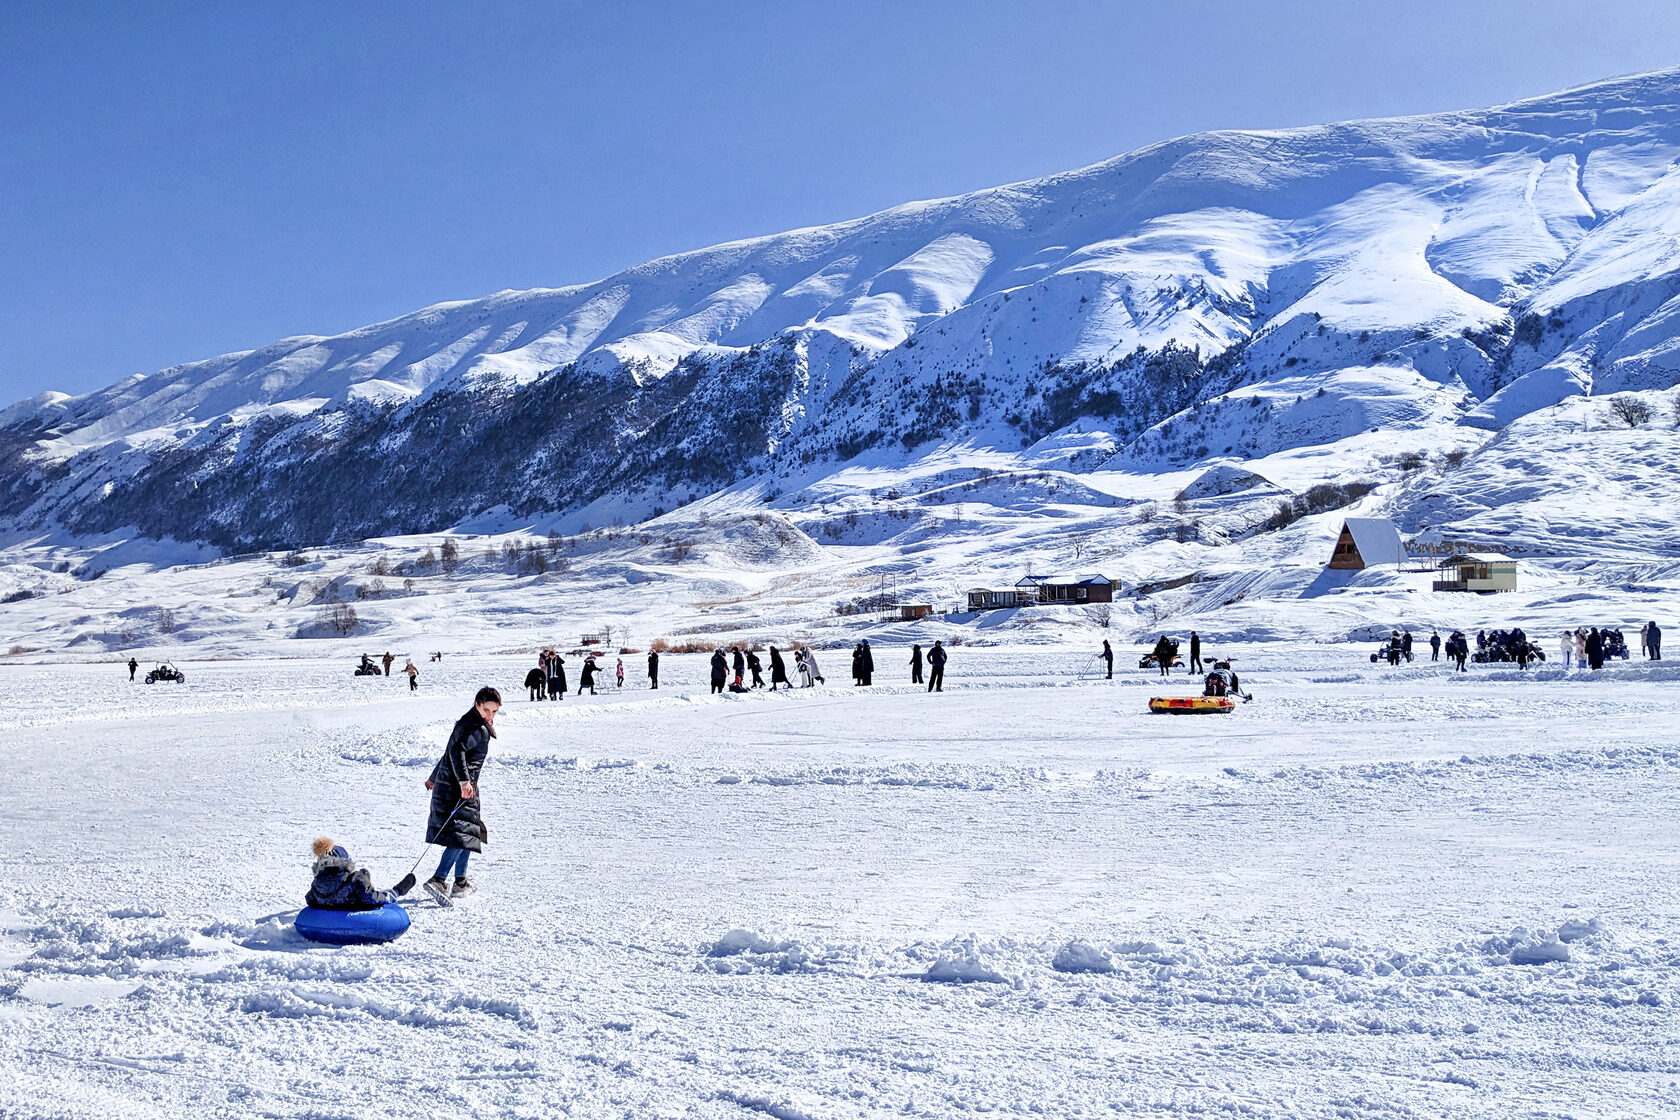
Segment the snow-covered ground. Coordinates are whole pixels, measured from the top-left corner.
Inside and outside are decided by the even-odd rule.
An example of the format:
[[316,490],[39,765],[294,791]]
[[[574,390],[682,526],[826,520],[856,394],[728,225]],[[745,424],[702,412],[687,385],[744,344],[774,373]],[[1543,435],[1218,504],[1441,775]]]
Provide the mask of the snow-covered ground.
[[[879,686],[851,689],[841,651],[821,653],[828,686],[789,695],[706,696],[703,657],[667,655],[660,692],[648,692],[635,656],[625,692],[533,705],[517,687],[528,657],[465,656],[424,663],[418,697],[399,679],[353,679],[343,658],[184,662],[185,685],[132,685],[112,663],[0,667],[0,766],[7,788],[0,838],[0,1116],[544,1117],[1229,1116],[1356,1117],[1673,1116],[1680,1112],[1680,938],[1678,668],[1622,661],[1597,674],[1371,666],[1364,645],[1228,645],[1257,699],[1226,717],[1150,717],[1143,702],[1163,687],[1120,645],[1116,681],[1094,677],[1089,647],[956,648],[943,695],[908,687],[902,646],[878,646]],[[328,949],[299,940],[288,924],[306,887],[309,840],[331,833],[388,885],[419,853],[427,773],[451,721],[485,682],[509,695],[483,786],[492,845],[473,865],[482,893],[449,912],[416,901],[411,931],[388,947]]]

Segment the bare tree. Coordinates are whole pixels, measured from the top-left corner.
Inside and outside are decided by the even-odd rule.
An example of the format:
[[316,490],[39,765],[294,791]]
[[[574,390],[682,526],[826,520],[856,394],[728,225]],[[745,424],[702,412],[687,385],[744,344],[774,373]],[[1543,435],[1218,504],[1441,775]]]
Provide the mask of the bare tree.
[[1609,399],[1609,414],[1630,428],[1637,427],[1653,420],[1654,412],[1650,405],[1638,398],[1627,394],[1623,394]]
[[448,538],[441,544],[440,555],[442,568],[447,573],[453,573],[457,569],[459,562],[459,550],[458,546],[453,538]]

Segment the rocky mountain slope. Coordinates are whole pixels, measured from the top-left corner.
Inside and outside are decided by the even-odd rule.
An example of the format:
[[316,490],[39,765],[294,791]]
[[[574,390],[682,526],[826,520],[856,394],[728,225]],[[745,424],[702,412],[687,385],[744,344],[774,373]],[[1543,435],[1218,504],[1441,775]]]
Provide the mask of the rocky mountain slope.
[[1680,70],[1611,81],[1497,109],[1269,132],[1216,132],[1181,138],[1067,174],[655,260],[593,284],[447,303],[335,337],[300,337],[131,379],[87,396],[44,395],[0,412],[0,522],[18,534],[51,527],[82,537],[128,530],[240,552],[438,530],[495,509],[641,521],[749,478],[785,507],[846,465],[901,470],[967,453],[1055,470],[1153,472],[1248,460],[1370,433],[1458,427],[1480,438],[1579,396],[1672,388],[1680,376]]

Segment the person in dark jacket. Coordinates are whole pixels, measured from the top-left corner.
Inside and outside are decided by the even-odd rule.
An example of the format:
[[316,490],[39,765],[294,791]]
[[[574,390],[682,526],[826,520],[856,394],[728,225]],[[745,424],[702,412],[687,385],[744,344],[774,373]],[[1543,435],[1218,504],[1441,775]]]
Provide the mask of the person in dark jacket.
[[1189,671],[1200,673],[1204,671],[1201,655],[1201,641],[1197,632],[1192,630],[1190,637],[1189,664]]
[[1586,644],[1586,650],[1590,670],[1601,670],[1605,660],[1603,639],[1598,629],[1594,626],[1589,632]]
[[761,688],[765,686],[762,674],[762,664],[755,651],[748,649],[745,654],[748,668],[752,677],[751,688]]
[[791,687],[784,658],[778,648],[772,645],[769,649],[769,655],[771,666],[771,679],[770,690],[775,692],[778,684],[787,687]]
[[130,680],[133,682],[139,663],[135,658],[131,657],[128,666],[130,673]]
[[745,668],[745,656],[740,646],[732,647],[733,686],[735,690],[744,690]]
[[1432,653],[1431,662],[1438,661],[1442,643],[1442,640],[1437,630],[1432,632],[1429,642]]
[[711,660],[711,673],[710,680],[712,694],[724,693],[727,680],[728,670],[727,659],[722,647],[714,650]]
[[1403,632],[1401,643],[1401,650],[1406,662],[1409,663],[1413,660],[1413,653],[1414,639],[1411,631],[1408,629]]
[[312,871],[314,877],[306,897],[306,905],[324,910],[355,911],[377,909],[407,894],[415,884],[415,877],[411,872],[389,890],[380,890],[373,886],[370,872],[364,868],[358,868],[345,849],[326,837],[319,837],[313,843],[314,861]]
[[562,700],[568,686],[564,669],[564,661],[558,651],[550,650],[548,658],[547,671],[548,675],[547,686],[548,699],[555,701]]
[[530,669],[524,680],[524,685],[530,693],[530,700],[534,702],[545,699],[547,678],[542,668],[538,666]]
[[594,679],[599,670],[593,655],[587,657],[580,671],[578,694],[582,695],[586,689],[590,695],[595,695]]
[[911,675],[911,683],[923,683],[923,652],[920,644],[913,644],[910,661]]
[[1105,664],[1105,679],[1112,679],[1114,654],[1111,647],[1109,641],[1105,639],[1102,645],[1102,651],[1100,655]]
[[1174,645],[1163,633],[1159,638],[1154,651],[1155,658],[1162,677],[1169,677],[1171,664],[1174,654]]
[[860,683],[867,686],[872,685],[872,680],[874,665],[871,647],[867,640],[861,641],[863,676]]
[[[451,898],[474,890],[466,875],[470,852],[481,852],[487,840],[487,829],[482,818],[478,782],[491,740],[495,737],[494,721],[502,703],[498,690],[486,686],[477,692],[473,707],[455,723],[443,753],[425,783],[432,795],[425,842],[445,848],[436,872],[423,886],[442,905],[452,905]],[[453,873],[453,889],[448,882]]]
[[927,691],[942,691],[944,669],[947,659],[947,653],[940,640],[936,640],[929,652],[927,657],[929,668]]
[[647,662],[647,670],[651,689],[657,690],[658,683],[659,654],[657,650],[651,650],[648,655]]
[[863,651],[862,643],[858,642],[854,647],[852,655],[852,675],[855,686],[861,686],[863,677]]
[[1657,622],[1653,620],[1648,623],[1646,637],[1646,643],[1650,660],[1661,660],[1661,644],[1662,632]]

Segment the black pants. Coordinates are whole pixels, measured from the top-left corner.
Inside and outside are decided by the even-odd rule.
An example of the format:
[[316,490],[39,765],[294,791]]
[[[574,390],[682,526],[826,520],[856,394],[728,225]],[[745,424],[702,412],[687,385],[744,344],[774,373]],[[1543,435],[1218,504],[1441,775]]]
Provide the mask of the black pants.
[[1657,660],[1661,660],[1660,649],[1660,638],[1659,638],[1648,643],[1650,659]]
[[1194,653],[1191,657],[1190,669],[1196,672],[1200,672],[1204,671],[1203,663],[1199,653]]
[[927,684],[927,691],[942,691],[943,671],[943,666],[935,665],[930,668]]
[[1439,651],[1437,647],[1432,647],[1432,661],[1438,661],[1439,657]]
[[410,676],[410,686],[411,692],[417,691],[417,677]]
[[912,679],[912,683],[923,683],[923,673],[920,663],[913,663],[911,669]]
[[1111,659],[1106,659],[1106,675],[1105,679],[1112,679],[1112,673],[1113,665]]
[[651,675],[650,676],[650,688],[656,690],[658,686],[658,678],[656,673]]
[[713,680],[711,690],[713,694],[718,694],[724,692],[725,687],[722,681]]

